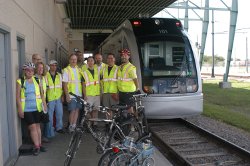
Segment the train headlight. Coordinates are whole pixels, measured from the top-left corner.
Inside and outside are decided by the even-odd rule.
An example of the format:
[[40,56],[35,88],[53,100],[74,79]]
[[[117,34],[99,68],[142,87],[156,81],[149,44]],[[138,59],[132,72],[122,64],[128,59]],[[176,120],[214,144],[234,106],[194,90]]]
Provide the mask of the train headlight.
[[186,88],[187,92],[191,93],[189,92],[195,92],[199,89],[197,89],[198,87],[196,81],[193,79],[187,79],[186,82],[186,86],[187,90]]
[[160,20],[158,19],[156,19],[155,22],[156,25],[159,25],[160,24]]
[[153,94],[154,93],[154,89],[153,91],[152,86],[144,86],[143,88],[144,92],[145,92],[149,94]]

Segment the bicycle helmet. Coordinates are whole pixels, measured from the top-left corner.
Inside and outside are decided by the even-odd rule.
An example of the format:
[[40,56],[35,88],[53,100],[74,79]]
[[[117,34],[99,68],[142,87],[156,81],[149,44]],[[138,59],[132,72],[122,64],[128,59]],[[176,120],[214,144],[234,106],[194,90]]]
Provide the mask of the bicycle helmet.
[[120,54],[125,54],[130,55],[130,50],[128,49],[122,49],[121,51],[120,49]]
[[26,62],[23,66],[23,69],[32,68],[34,69],[35,67],[34,63],[30,62]]

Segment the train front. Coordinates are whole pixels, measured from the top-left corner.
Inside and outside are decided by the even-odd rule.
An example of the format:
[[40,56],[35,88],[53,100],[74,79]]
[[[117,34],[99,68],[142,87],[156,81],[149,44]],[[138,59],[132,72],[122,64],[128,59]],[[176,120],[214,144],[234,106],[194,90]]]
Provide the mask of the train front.
[[199,64],[186,34],[183,29],[180,21],[175,19],[162,19],[152,18],[150,19],[130,20],[133,27],[134,34],[135,34],[140,62],[141,78],[140,80],[143,91],[149,95],[143,101],[148,118],[153,119],[166,119],[182,117],[199,114],[203,111],[203,100],[202,87]]

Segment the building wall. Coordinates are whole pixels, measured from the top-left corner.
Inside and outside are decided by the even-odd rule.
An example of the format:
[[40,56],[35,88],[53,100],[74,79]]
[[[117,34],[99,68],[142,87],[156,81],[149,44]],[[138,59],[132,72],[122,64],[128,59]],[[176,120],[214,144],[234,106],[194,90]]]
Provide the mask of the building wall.
[[62,21],[62,15],[59,10],[59,5],[55,4],[53,0],[0,0],[0,29],[5,26],[10,36],[9,48],[8,52],[5,56],[9,62],[10,66],[6,66],[9,69],[6,73],[9,78],[10,82],[8,82],[10,88],[13,89],[11,95],[12,100],[10,101],[11,105],[10,107],[8,103],[8,111],[12,111],[7,115],[12,117],[5,117],[10,119],[8,123],[14,127],[10,132],[13,137],[14,141],[12,146],[15,145],[13,150],[12,150],[8,160],[3,159],[2,154],[4,150],[1,146],[4,142],[3,143],[0,136],[0,164],[3,165],[10,161],[13,157],[17,156],[18,149],[22,143],[21,140],[20,120],[16,113],[15,90],[15,82],[18,77],[18,72],[20,67],[18,63],[17,36],[24,39],[25,47],[25,61],[31,61],[31,57],[33,53],[37,53],[41,55],[45,63],[45,49],[49,50],[48,51],[48,60],[56,58],[55,57],[57,43],[63,44],[64,48],[68,49],[69,43],[64,30],[66,25]]

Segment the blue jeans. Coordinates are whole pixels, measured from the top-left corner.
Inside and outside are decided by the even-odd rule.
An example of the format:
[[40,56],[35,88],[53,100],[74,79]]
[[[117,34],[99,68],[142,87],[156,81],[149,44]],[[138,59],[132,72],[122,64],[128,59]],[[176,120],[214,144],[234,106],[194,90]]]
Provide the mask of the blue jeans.
[[56,130],[64,129],[63,128],[63,108],[62,104],[61,99],[57,99],[57,100],[50,101],[48,104],[48,108],[49,118],[50,121],[48,125],[46,125],[46,132],[47,130],[46,134],[48,138],[54,137],[55,135],[55,130],[53,126],[53,116],[55,111],[56,123]]

